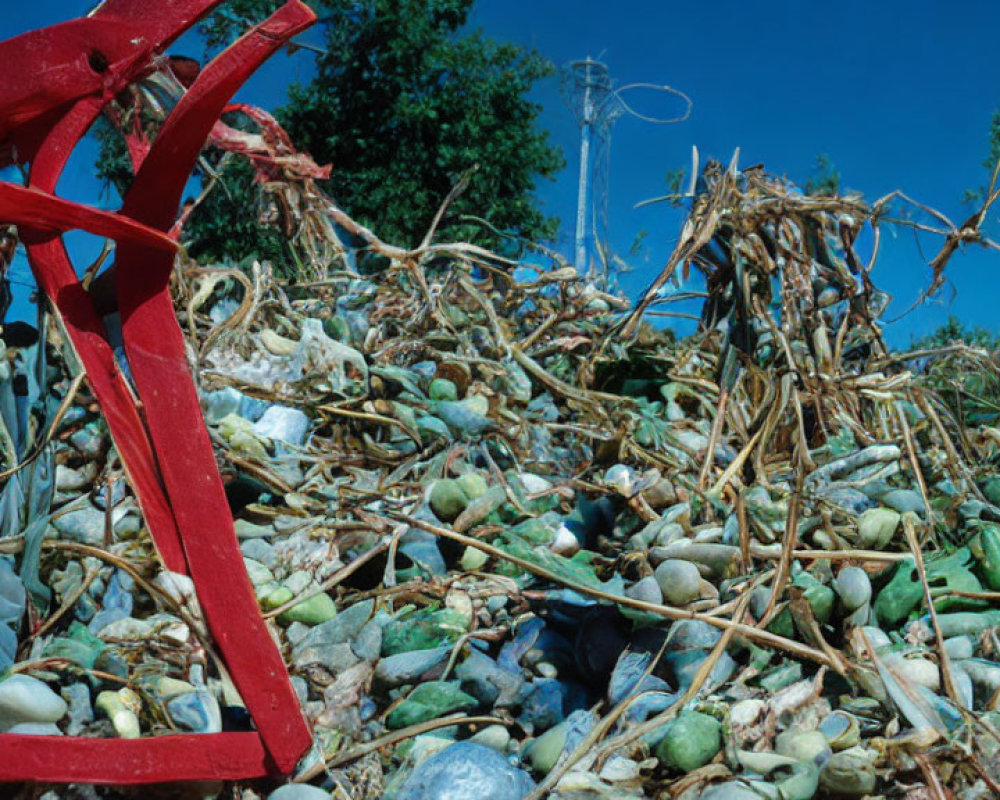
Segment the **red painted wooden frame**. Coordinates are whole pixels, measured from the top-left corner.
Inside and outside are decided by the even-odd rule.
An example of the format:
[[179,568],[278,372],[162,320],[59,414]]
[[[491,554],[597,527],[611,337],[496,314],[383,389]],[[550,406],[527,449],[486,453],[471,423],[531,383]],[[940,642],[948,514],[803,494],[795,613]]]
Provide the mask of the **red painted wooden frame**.
[[[130,740],[0,734],[0,781],[22,781],[136,784],[215,779],[243,779],[290,772],[312,741],[281,657],[262,619],[243,564],[226,499],[185,356],[183,339],[167,288],[177,246],[170,235],[186,181],[199,153],[230,97],[255,69],[291,37],[316,21],[312,10],[297,0],[292,0],[207,65],[169,115],[137,169],[136,177],[118,215],[65,201],[52,194],[73,148],[111,99],[127,85],[155,71],[164,48],[221,0],[106,0],[90,17],[32,32],[0,44],[4,96],[0,103],[0,164],[30,160],[29,187],[0,182],[0,220],[17,225],[38,283],[60,314],[105,417],[165,567],[192,577],[209,630],[254,722],[256,732],[176,735]],[[80,284],[60,235],[69,229],[80,229],[116,240],[116,286],[125,347],[142,411],[138,408],[118,366],[94,302]]]

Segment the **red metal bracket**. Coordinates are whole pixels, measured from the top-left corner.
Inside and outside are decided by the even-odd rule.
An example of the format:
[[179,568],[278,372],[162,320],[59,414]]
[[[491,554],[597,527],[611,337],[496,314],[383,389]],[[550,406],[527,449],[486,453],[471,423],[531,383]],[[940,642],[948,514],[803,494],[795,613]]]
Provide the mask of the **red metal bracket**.
[[[62,200],[52,193],[73,148],[117,91],[154,70],[164,48],[221,0],[162,0],[154,5],[136,0],[108,0],[91,16],[0,42],[0,70],[10,91],[0,103],[0,153],[32,161],[28,188],[0,182],[0,219],[17,224],[39,286],[52,301],[85,368],[165,566],[191,576],[212,635],[255,724],[257,732],[170,736],[126,741],[0,734],[0,780],[133,784],[190,780],[250,778],[289,772],[312,742],[281,658],[261,617],[239,551],[230,515],[167,288],[176,246],[170,236],[188,174],[227,101],[257,67],[294,35],[316,21],[311,9],[293,0],[206,66],[165,122],[141,164],[119,215]],[[93,300],[79,283],[60,234],[75,227],[117,241],[117,289],[124,344],[143,411],[141,416],[115,360]]]

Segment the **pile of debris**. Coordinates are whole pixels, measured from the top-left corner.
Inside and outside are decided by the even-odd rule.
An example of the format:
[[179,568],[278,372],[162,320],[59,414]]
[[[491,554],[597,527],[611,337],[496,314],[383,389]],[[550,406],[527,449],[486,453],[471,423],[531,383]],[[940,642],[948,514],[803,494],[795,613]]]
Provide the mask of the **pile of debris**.
[[[512,263],[468,244],[391,249],[355,225],[381,262],[365,277],[346,267],[311,281],[284,285],[265,264],[251,270],[180,264],[175,297],[248,572],[314,734],[314,746],[290,784],[271,797],[424,800],[559,798],[742,800],[877,796],[987,798],[1000,793],[1000,610],[1000,482],[997,429],[962,419],[882,340],[878,321],[889,299],[876,289],[854,243],[879,214],[855,198],[808,197],[763,172],[707,165],[675,253],[635,308],[589,284],[571,268]],[[0,578],[0,731],[119,737],[245,729],[252,724],[213,647],[189,581],[162,569],[112,444],[53,320],[46,320],[38,342],[7,347],[0,387],[5,478]],[[682,341],[648,324],[646,312],[669,299],[674,272],[695,268],[706,275],[701,334]],[[54,789],[47,797],[102,796],[108,789]]]

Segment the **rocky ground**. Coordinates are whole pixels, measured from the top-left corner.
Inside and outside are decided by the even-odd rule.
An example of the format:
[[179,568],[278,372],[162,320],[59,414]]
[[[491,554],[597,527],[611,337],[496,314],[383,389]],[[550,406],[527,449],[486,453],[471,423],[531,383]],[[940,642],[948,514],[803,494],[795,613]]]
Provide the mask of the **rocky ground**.
[[[460,245],[389,259],[377,275],[334,273],[325,281],[289,286],[259,264],[251,272],[187,265],[178,276],[177,307],[229,499],[246,569],[315,738],[290,785],[189,786],[187,792],[242,798],[376,800],[571,799],[796,800],[827,797],[991,798],[999,792],[1000,475],[995,471],[1000,436],[990,420],[965,419],[927,380],[918,357],[888,353],[878,327],[885,301],[852,247],[869,211],[859,201],[805,197],[756,170],[734,176],[710,164],[676,252],[635,309],[559,264],[530,268]],[[189,580],[163,570],[103,422],[54,324],[41,342],[8,329],[1,398],[6,467],[31,460],[4,484],[0,583],[0,731],[110,737],[247,729],[252,723],[215,653]],[[674,275],[691,268],[705,273],[704,335],[681,341],[649,324]],[[108,788],[38,788],[47,799],[114,795]],[[970,368],[993,369],[987,353],[958,348]]]

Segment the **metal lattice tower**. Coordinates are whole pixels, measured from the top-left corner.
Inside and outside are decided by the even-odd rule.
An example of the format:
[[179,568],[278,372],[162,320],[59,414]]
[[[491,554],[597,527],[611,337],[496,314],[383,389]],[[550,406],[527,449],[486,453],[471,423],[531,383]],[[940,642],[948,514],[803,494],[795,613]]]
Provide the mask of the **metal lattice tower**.
[[[581,131],[579,180],[574,255],[574,261],[578,270],[582,272],[587,268],[587,251],[586,242],[588,197],[590,178],[590,159],[591,141],[598,115],[612,92],[611,82],[606,65],[588,57],[584,60],[572,62],[570,66],[572,77],[572,107]],[[606,135],[605,125],[597,129],[598,136]]]
[[[574,246],[574,263],[579,273],[589,272],[607,285],[607,268],[612,259],[607,239],[608,217],[608,179],[611,127],[620,116],[628,115],[644,121],[660,124],[683,121],[690,115],[692,102],[685,94],[665,85],[646,83],[631,83],[617,88],[610,77],[607,65],[589,57],[583,60],[570,62],[563,72],[562,92],[580,127],[580,157],[576,222]],[[680,97],[687,105],[682,115],[670,118],[657,118],[638,113],[621,97],[628,89],[649,89]],[[601,264],[599,277],[588,257],[588,228],[592,229]]]

